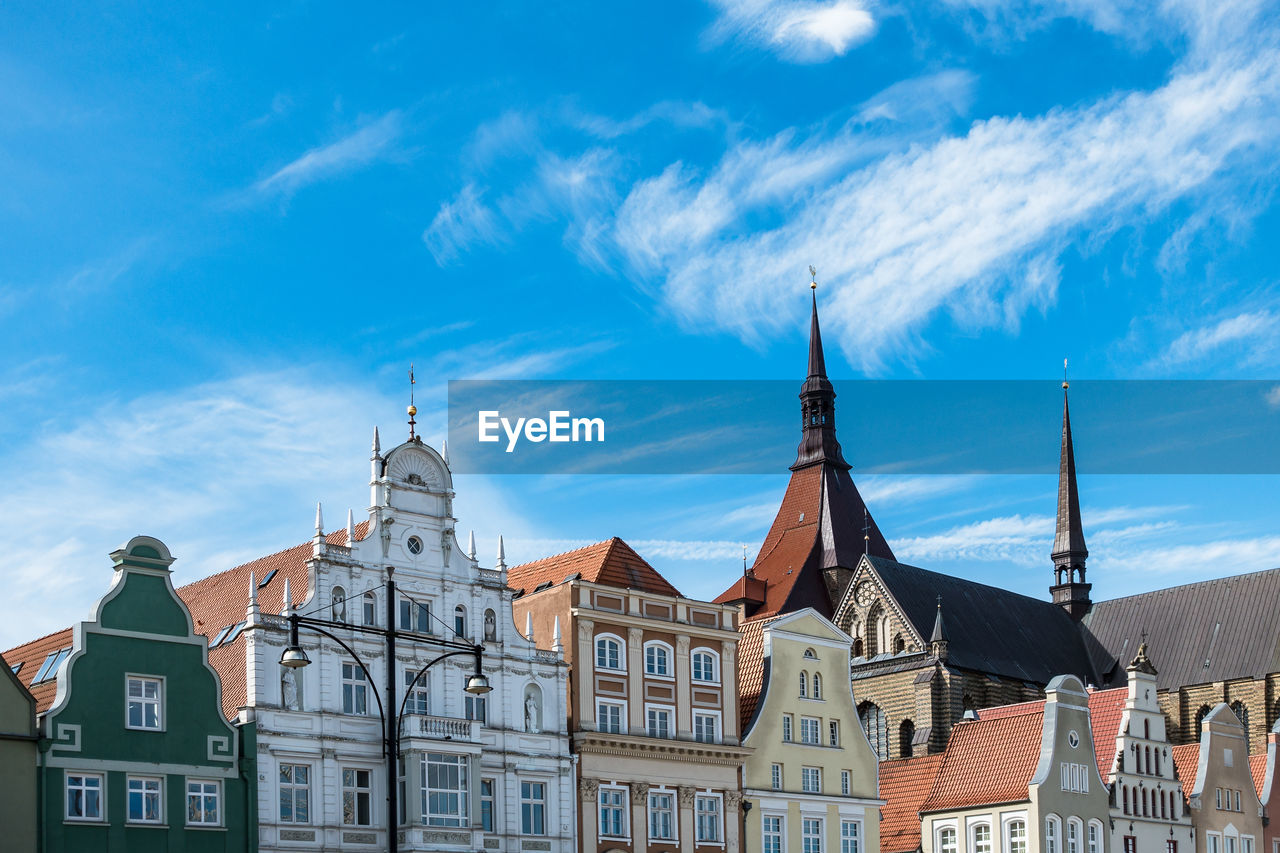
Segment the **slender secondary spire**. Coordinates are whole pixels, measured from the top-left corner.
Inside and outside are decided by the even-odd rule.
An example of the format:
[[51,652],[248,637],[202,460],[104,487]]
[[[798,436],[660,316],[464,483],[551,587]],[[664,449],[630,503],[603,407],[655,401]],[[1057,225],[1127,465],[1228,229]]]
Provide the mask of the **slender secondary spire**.
[[315,518],[315,534],[318,538],[323,535],[323,523],[322,506],[320,502],[317,503]]
[[931,643],[945,642],[948,639],[943,619],[941,596],[937,596],[937,607],[935,621],[930,640]]
[[1079,619],[1087,612],[1091,603],[1089,596],[1091,585],[1086,582],[1086,561],[1088,554],[1081,518],[1068,399],[1069,382],[1062,381],[1063,397],[1063,410],[1055,539],[1051,556],[1054,567],[1054,584],[1051,590],[1054,601],[1064,606],[1073,617]]
[[[795,463],[790,467],[794,470],[816,463],[829,463],[847,469],[851,467],[844,459],[835,431],[834,401],[836,396],[832,385],[827,377],[816,299],[816,279],[811,284],[812,299],[811,310],[811,322],[807,376],[800,393],[802,416],[802,438]],[[811,266],[811,274],[816,272]]]
[[472,561],[475,561],[476,557],[476,547],[474,531],[473,529],[469,533],[468,549],[467,554]]
[[416,383],[413,364],[410,365],[409,372],[410,394],[410,403],[406,410],[409,416],[408,424],[409,426],[409,437],[411,441],[416,440],[415,427],[416,423],[415,418],[417,411],[414,401],[414,386]]
[[354,523],[354,517],[353,510],[349,507],[347,518],[347,547],[353,547],[355,542]]

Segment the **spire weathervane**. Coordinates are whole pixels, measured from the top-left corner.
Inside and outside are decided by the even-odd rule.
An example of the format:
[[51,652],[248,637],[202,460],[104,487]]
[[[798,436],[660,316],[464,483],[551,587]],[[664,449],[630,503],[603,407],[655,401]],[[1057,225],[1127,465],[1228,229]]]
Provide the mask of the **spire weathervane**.
[[817,286],[816,279],[816,269],[814,265],[809,265],[809,271],[811,275],[811,289],[815,291]]
[[1069,386],[1068,377],[1068,359],[1064,357],[1063,364],[1063,378],[1062,387],[1065,391]]
[[406,410],[409,416],[410,440],[416,440],[415,429],[415,418],[417,411],[414,401],[414,386],[416,383],[413,363],[409,369],[410,391],[410,404]]

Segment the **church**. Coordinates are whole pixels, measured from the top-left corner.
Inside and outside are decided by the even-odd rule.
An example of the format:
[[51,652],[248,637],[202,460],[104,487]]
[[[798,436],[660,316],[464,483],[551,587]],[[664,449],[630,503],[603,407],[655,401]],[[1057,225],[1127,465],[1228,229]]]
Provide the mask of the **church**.
[[1092,601],[1066,386],[1064,382],[1056,531],[1045,567],[1048,596],[1039,599],[898,562],[856,487],[836,434],[835,391],[827,376],[815,293],[812,308],[807,375],[800,391],[802,436],[781,505],[752,566],[715,600],[738,607],[744,619],[764,618],[812,608],[854,638],[851,676],[863,727],[881,761],[939,752],[945,747],[953,724],[973,710],[1042,698],[1045,686],[1057,675],[1070,674],[1099,689],[1124,685],[1127,666],[1145,636],[1151,656],[1162,662],[1156,686],[1172,743],[1198,741],[1203,719],[1218,703],[1227,703],[1246,726],[1251,752],[1265,750],[1266,735],[1280,714],[1280,569],[1226,577],[1110,600]]

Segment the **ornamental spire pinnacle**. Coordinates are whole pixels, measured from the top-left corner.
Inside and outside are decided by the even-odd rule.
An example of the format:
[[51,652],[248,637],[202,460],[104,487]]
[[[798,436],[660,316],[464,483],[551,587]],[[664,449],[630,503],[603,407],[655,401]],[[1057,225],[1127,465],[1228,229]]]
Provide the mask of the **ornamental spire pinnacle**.
[[816,299],[816,270],[811,266],[810,271],[814,278],[811,282],[811,320],[807,376],[800,393],[802,413],[802,438],[795,463],[791,467],[793,471],[815,463],[829,463],[847,470],[851,467],[844,459],[835,432],[834,401],[836,394],[827,376]]

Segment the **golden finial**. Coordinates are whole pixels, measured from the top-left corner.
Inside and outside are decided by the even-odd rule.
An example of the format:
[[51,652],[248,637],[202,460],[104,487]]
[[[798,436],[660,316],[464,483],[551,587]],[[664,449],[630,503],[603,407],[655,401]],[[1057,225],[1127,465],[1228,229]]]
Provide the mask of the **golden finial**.
[[412,362],[409,370],[410,388],[410,403],[407,410],[409,416],[410,440],[415,440],[415,418],[417,411],[414,401],[414,386],[416,383]]
[[816,269],[814,265],[809,265],[809,271],[811,275],[811,289],[815,291],[817,287],[816,278]]
[[1063,377],[1062,387],[1064,390],[1069,388],[1069,384],[1067,380],[1067,375],[1068,359],[1064,357],[1063,366]]

